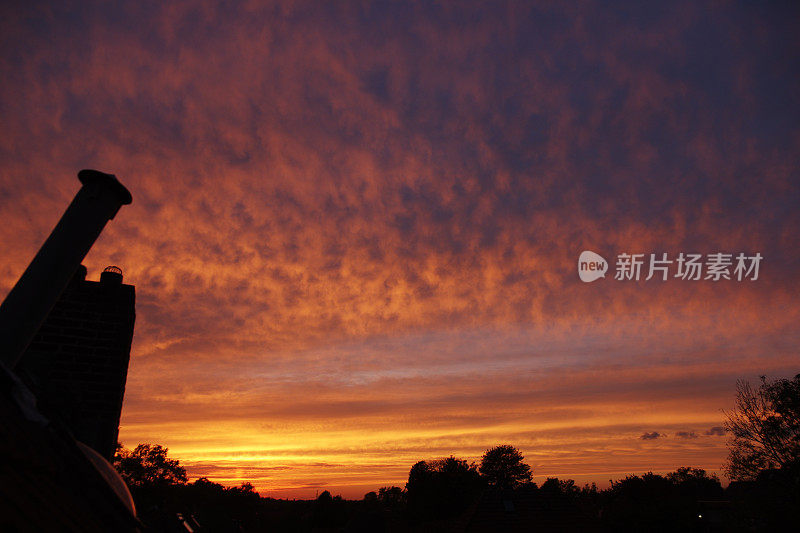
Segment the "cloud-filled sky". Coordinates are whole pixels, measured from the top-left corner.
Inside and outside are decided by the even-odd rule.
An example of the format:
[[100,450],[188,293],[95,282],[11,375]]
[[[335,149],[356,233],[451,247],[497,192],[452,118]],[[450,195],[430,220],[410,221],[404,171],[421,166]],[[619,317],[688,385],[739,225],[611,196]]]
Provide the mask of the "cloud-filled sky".
[[[116,174],[135,197],[108,226],[84,262],[93,280],[107,264],[119,265],[137,292],[137,320],[120,434],[123,444],[162,443],[195,476],[233,485],[250,480],[264,496],[307,497],[324,488],[355,498],[384,485],[403,484],[414,461],[451,455],[475,459],[490,446],[506,442],[519,446],[539,480],[552,475],[602,483],[629,473],[693,466],[718,471],[726,456],[723,412],[733,404],[736,380],[797,374],[800,218],[800,67],[800,11],[790,3],[687,2],[651,3],[403,2],[208,2],[67,3],[13,2],[0,6],[0,294],[8,292],[79,188],[76,171],[89,167]],[[758,280],[645,279],[650,253],[675,260],[680,253],[762,255]],[[583,284],[575,269],[582,250],[596,251],[611,262],[607,278]],[[616,258],[620,253],[646,254],[642,280],[614,280]]]

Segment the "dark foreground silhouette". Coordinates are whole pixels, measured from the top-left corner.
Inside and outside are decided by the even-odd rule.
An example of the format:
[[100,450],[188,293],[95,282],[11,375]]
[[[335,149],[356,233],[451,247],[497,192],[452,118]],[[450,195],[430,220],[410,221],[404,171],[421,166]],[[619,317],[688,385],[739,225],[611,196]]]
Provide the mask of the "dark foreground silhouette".
[[756,390],[746,382],[738,382],[735,409],[727,414],[726,430],[731,434],[726,470],[733,481],[724,490],[718,478],[698,468],[684,467],[667,474],[630,475],[599,491],[595,484],[578,487],[571,479],[548,478],[540,487],[531,481],[533,473],[516,447],[502,444],[486,451],[478,465],[456,457],[417,462],[410,469],[405,489],[394,486],[367,493],[361,501],[347,501],[326,491],[311,501],[293,501],[262,498],[249,483],[229,489],[203,478],[187,484],[186,470],[160,446],[140,445],[130,451],[119,446],[114,464],[131,489],[141,521],[153,531],[342,531],[346,532],[443,531],[473,532],[562,531],[796,531],[800,520],[800,373],[792,379],[762,380]]
[[789,531],[800,519],[800,463],[764,471],[753,481],[734,482],[724,490],[716,477],[696,468],[684,467],[666,475],[649,473],[641,476],[629,475],[601,491],[595,485],[576,486],[573,480],[548,479],[540,486],[524,480],[501,484],[481,473],[482,467],[454,457],[428,462],[420,461],[411,468],[406,488],[384,487],[358,501],[346,500],[325,491],[315,500],[281,500],[260,497],[249,483],[231,489],[202,478],[188,484],[178,461],[168,459],[164,447],[138,446],[144,465],[135,469],[138,481],[129,481],[140,520],[153,531],[186,531],[187,525],[195,531],[343,531],[347,532],[440,531]]

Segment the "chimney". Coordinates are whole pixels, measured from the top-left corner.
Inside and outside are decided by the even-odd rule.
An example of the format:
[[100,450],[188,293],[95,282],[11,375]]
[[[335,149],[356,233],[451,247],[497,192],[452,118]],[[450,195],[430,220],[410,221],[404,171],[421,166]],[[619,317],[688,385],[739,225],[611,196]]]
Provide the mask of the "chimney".
[[82,170],[77,174],[82,186],[54,229],[0,307],[0,360],[9,368],[14,368],[62,292],[70,282],[91,247],[100,234],[108,220],[113,219],[121,206],[132,203],[131,193],[112,175],[93,170]]

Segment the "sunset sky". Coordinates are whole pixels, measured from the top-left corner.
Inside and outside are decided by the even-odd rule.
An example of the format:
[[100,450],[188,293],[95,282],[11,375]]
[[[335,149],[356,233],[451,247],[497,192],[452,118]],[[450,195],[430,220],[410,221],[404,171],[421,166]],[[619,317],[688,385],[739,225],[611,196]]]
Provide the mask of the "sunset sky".
[[[115,174],[135,198],[108,225],[84,262],[94,280],[106,265],[119,265],[137,293],[137,318],[120,431],[122,444],[162,443],[191,475],[230,485],[250,481],[263,496],[308,498],[325,489],[353,499],[387,484],[403,486],[415,461],[452,455],[476,461],[488,447],[507,442],[520,448],[539,483],[550,475],[603,485],[626,474],[694,466],[718,472],[726,457],[723,410],[732,408],[737,379],[788,377],[800,372],[800,174],[800,9],[792,2],[575,2],[553,7],[550,2],[205,2],[4,2],[0,11],[0,295],[4,298],[79,189],[76,171],[89,167]],[[658,278],[637,281],[613,279],[618,253],[664,254],[674,260],[681,253],[762,255],[758,279],[697,281]],[[584,249],[599,253],[611,263],[606,278],[584,284],[577,275],[578,257]]]

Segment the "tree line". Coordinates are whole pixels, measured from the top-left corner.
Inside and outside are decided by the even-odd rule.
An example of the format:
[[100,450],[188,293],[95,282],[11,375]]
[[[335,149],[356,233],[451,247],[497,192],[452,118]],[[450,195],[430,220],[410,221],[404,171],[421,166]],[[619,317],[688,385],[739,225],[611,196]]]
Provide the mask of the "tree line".
[[261,497],[248,482],[238,487],[224,487],[203,477],[189,484],[185,469],[159,445],[141,444],[131,450],[119,447],[114,463],[131,490],[141,521],[152,530],[236,531],[408,531],[435,529],[468,531],[527,530],[535,522],[541,530],[582,531],[758,531],[783,530],[789,524],[800,524],[800,373],[792,379],[768,381],[763,377],[756,389],[746,382],[737,383],[736,406],[726,414],[729,454],[724,470],[733,482],[724,490],[718,478],[699,468],[683,467],[667,474],[629,475],[600,491],[595,484],[578,487],[572,479],[549,478],[539,486],[532,481],[533,472],[516,446],[504,444],[488,449],[477,463],[453,456],[418,462],[411,467],[405,487],[389,486],[367,493],[361,501],[346,500],[325,491],[312,501],[288,501]]

